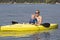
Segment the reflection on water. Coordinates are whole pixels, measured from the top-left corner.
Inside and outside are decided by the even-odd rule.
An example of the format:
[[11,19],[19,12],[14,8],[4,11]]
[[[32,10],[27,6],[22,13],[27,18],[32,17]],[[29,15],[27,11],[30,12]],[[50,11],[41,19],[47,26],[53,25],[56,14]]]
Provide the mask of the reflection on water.
[[45,32],[41,34],[37,34],[29,37],[0,37],[1,40],[50,40],[50,34],[47,32],[46,34]]
[[50,31],[48,32],[38,33],[30,36],[28,37],[0,37],[1,40],[55,40],[51,38],[55,36],[52,36]]
[[50,40],[50,33],[49,32],[45,32],[44,34],[45,40]]
[[50,40],[50,33],[48,32],[44,32],[40,34],[40,39],[43,40]]

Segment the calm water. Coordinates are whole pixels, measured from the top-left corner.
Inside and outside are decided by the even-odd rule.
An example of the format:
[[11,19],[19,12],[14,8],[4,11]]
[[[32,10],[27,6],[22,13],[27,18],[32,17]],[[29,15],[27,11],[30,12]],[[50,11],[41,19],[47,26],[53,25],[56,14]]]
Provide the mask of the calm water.
[[[22,22],[27,23],[29,21],[31,14],[35,12],[36,9],[39,9],[41,12],[41,14],[40,14],[43,18],[43,23],[47,23],[45,22],[51,23],[55,23],[59,24],[59,25],[58,29],[48,33],[40,33],[38,37],[41,39],[39,40],[60,40],[60,4],[0,4],[0,25],[6,25],[11,24],[12,19],[13,20],[16,21],[20,23],[24,23]],[[0,37],[0,40],[35,40],[35,36],[30,36],[30,38],[21,38],[7,37]]]

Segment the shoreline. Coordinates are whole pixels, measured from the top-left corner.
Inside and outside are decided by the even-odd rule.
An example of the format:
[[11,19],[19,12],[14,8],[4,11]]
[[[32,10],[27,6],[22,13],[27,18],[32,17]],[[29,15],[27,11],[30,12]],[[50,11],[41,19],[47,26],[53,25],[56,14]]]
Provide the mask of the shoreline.
[[1,4],[60,4],[60,3],[15,3],[17,2],[11,3],[12,2],[8,3],[0,3]]

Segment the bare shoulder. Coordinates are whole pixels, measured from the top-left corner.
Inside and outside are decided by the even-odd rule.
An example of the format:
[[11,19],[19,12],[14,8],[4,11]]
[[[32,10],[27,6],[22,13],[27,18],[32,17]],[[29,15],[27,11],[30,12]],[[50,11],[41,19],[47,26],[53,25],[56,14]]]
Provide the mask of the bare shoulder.
[[39,16],[39,18],[42,18],[42,16]]

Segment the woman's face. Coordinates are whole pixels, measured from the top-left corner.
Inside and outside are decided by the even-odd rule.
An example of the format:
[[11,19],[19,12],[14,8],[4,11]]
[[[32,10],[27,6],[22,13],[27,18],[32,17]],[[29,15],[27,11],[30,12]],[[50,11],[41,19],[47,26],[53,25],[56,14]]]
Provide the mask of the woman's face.
[[39,13],[35,13],[35,16],[39,16]]

